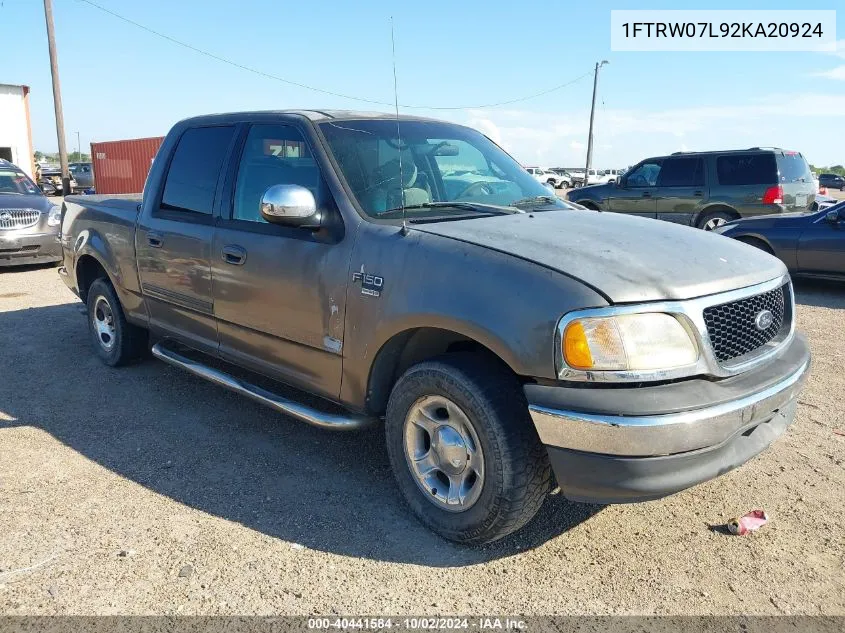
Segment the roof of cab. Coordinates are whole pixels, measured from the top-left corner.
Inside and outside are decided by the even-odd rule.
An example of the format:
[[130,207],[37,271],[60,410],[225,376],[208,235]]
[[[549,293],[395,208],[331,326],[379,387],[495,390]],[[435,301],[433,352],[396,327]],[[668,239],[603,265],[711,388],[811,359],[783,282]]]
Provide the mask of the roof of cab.
[[[321,122],[333,120],[384,119],[395,120],[397,115],[391,113],[348,110],[296,110],[249,111],[201,115],[190,117],[179,122],[183,125],[188,124],[241,121],[256,118],[268,118],[274,115],[295,115],[303,117],[315,122]],[[439,120],[424,117],[412,116],[402,114],[398,117],[402,120],[414,120],[435,121]]]

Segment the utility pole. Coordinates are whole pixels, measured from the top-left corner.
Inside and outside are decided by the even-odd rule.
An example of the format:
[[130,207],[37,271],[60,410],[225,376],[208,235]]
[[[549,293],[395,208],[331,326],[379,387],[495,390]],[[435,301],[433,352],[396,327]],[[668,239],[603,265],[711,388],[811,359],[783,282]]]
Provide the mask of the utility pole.
[[588,185],[589,172],[591,168],[593,147],[593,132],[594,118],[599,70],[602,66],[609,63],[606,59],[595,65],[594,82],[589,127],[587,150],[586,165],[584,180],[584,185]]
[[77,138],[77,160],[81,162],[82,160],[81,150],[80,133],[79,131],[76,132]]
[[55,114],[62,179],[62,195],[68,195],[70,188],[70,182],[63,116],[59,76],[52,10],[52,0],[44,0],[44,5],[52,79]]

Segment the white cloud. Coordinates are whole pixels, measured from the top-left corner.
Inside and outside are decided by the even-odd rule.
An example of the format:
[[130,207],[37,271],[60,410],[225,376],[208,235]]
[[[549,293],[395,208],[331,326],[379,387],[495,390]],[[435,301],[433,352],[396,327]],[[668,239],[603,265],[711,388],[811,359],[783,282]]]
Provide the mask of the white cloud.
[[816,72],[812,74],[813,76],[836,80],[841,80],[845,81],[845,64],[825,71]]
[[[593,162],[600,168],[630,165],[646,156],[688,150],[710,150],[759,145],[778,145],[802,151],[815,162],[835,161],[835,149],[829,146],[820,130],[832,120],[845,117],[845,94],[807,94],[785,93],[768,95],[749,102],[695,106],[657,110],[623,109],[601,109],[597,111],[594,135],[596,154]],[[588,125],[588,111],[535,112],[528,110],[501,110],[491,109],[456,113],[452,119],[477,128],[488,134],[525,165],[568,166],[581,164],[584,160]]]
[[488,118],[483,117],[471,118],[467,123],[468,125],[477,129],[486,135],[496,143],[502,145],[502,140],[501,133],[497,125]]

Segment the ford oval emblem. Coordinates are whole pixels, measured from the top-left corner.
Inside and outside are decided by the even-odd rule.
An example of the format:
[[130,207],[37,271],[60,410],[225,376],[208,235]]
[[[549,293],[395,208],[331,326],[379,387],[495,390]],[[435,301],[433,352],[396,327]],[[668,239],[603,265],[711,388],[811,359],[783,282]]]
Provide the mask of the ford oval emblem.
[[754,321],[755,325],[758,330],[763,331],[767,329],[772,325],[774,321],[774,317],[771,311],[767,310],[761,310],[755,317]]

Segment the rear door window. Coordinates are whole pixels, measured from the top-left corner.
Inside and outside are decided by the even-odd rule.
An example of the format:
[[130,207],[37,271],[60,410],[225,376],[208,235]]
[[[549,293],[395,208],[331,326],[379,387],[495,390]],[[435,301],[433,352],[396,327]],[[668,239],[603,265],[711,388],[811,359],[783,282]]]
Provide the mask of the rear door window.
[[692,157],[666,158],[660,173],[658,186],[665,187],[686,187],[703,186],[704,182],[703,166],[703,162],[701,158]]
[[215,193],[222,166],[234,133],[234,126],[219,126],[187,129],[181,136],[170,164],[162,197],[161,209],[205,215],[212,215]]
[[744,154],[719,156],[716,161],[717,175],[720,185],[758,185],[767,184],[772,185],[778,182],[777,169],[774,154],[767,153],[759,154]]

